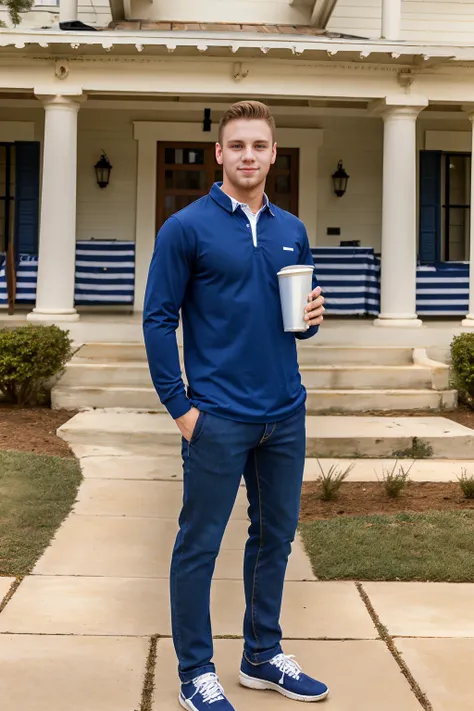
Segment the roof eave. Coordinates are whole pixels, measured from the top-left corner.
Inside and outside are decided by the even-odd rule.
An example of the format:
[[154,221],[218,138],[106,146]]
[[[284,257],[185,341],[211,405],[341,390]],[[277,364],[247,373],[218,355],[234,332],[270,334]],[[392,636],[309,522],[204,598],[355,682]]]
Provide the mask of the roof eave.
[[332,56],[345,53],[359,53],[363,60],[373,54],[388,54],[393,60],[403,56],[419,56],[426,61],[432,58],[474,61],[474,47],[419,43],[392,42],[381,39],[372,40],[360,39],[343,39],[336,37],[316,36],[309,39],[308,35],[263,35],[255,33],[238,32],[157,31],[149,32],[144,30],[131,32],[106,29],[99,32],[80,32],[53,30],[22,30],[0,29],[0,47],[12,47],[23,50],[26,45],[38,45],[42,47],[53,45],[69,45],[76,50],[82,45],[96,46],[108,50],[115,47],[136,45],[138,52],[147,46],[165,46],[171,51],[180,46],[195,47],[204,54],[211,47],[227,47],[235,54],[241,48],[258,48],[266,55],[272,49],[287,49],[296,55],[316,51],[325,52]]

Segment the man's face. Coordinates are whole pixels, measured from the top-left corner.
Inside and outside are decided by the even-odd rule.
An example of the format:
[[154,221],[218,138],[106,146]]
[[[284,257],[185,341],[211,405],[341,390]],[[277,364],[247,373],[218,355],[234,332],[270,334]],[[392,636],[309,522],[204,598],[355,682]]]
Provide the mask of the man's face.
[[265,120],[253,119],[235,119],[225,126],[222,137],[222,144],[216,143],[216,157],[218,164],[223,166],[225,176],[231,184],[245,190],[251,189],[265,182],[266,177],[276,158],[276,143],[273,143],[271,128]]

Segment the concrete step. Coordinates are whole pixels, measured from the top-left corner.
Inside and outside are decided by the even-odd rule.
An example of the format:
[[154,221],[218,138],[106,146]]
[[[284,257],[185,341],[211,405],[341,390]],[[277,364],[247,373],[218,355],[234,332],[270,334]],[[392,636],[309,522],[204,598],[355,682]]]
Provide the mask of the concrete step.
[[118,343],[94,342],[81,345],[74,355],[74,360],[78,362],[91,362],[93,361],[107,363],[138,362],[147,362],[145,347],[143,342],[129,343]]
[[[411,364],[413,365],[390,365],[376,366],[372,365],[330,366],[300,366],[300,371],[304,385],[309,389],[351,390],[376,389],[430,389],[432,385],[432,372],[430,368]],[[448,373],[446,373],[446,389],[449,385]]]
[[[307,394],[307,414],[351,412],[358,413],[374,411],[447,410],[454,409],[457,404],[457,392],[452,390],[441,391],[408,389],[388,390],[346,390],[308,389]],[[92,408],[125,408],[154,410],[162,413],[165,409],[161,404],[153,388],[138,387],[63,386],[59,385],[52,389],[52,409],[65,409],[76,410]]]
[[70,386],[113,387],[134,387],[145,388],[152,387],[152,382],[147,362],[113,362],[109,363],[81,362],[74,359],[66,367],[65,373],[60,381],[61,387]]
[[383,411],[440,410],[453,410],[457,405],[457,391],[453,390],[397,389],[365,389],[341,390],[309,389],[307,393],[307,412],[313,414],[322,413],[330,413]]
[[[317,366],[311,365],[301,366],[300,370],[303,382],[306,388],[339,390],[399,388],[420,389],[432,387],[432,368],[412,364],[400,366]],[[147,363],[134,362],[112,363],[78,362],[73,360],[66,367],[66,371],[60,382],[61,387],[69,386],[134,387],[144,388],[153,387]],[[444,386],[448,389],[449,385],[449,371],[446,369]]]
[[372,365],[379,366],[405,366],[413,364],[413,357],[414,349],[410,347],[370,346],[359,347],[353,346],[329,346],[298,344],[298,359],[300,366],[310,365],[327,366],[350,366],[363,365],[368,366]]
[[[327,346],[298,344],[298,356],[300,365],[367,365],[409,365],[413,363],[413,348],[409,347],[377,346],[359,347],[351,346]],[[89,362],[93,361],[105,363],[146,362],[146,355],[144,343],[97,343],[82,344],[73,359],[78,362]]]
[[93,408],[124,408],[152,410],[158,412],[165,412],[165,408],[161,404],[153,387],[128,387],[72,386],[64,386],[60,384],[51,390],[51,405],[53,409],[79,410]]
[[[413,417],[307,416],[307,456],[326,458],[390,458],[398,456],[397,452],[410,449],[416,444],[430,450],[434,459],[466,460],[474,458],[474,431],[443,417]],[[73,446],[87,444],[110,453],[129,455],[179,455],[181,444],[181,436],[174,422],[167,414],[110,410],[95,410],[77,414],[58,429],[58,435]]]

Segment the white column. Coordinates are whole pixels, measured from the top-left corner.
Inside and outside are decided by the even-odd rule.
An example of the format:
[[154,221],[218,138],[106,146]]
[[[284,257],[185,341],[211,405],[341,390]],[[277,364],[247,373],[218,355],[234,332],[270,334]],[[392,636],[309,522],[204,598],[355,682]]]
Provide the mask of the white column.
[[63,96],[43,98],[45,114],[39,251],[36,307],[28,316],[29,321],[77,321],[79,317],[74,307],[76,228],[77,141],[77,125],[79,102]]
[[422,326],[422,321],[416,317],[416,272],[417,250],[416,209],[417,190],[416,181],[416,119],[423,106],[392,106],[386,107],[383,114],[384,124],[382,225],[381,312],[374,324],[378,326]]
[[474,328],[474,215],[472,215],[474,203],[474,110],[470,109],[468,113],[472,126],[472,146],[471,175],[471,186],[470,203],[471,207],[470,232],[470,253],[469,255],[470,263],[469,311],[462,323],[462,327]]
[[74,21],[78,19],[78,0],[60,0],[60,23]]
[[401,39],[401,16],[402,0],[382,0],[382,38],[395,41]]
[[156,195],[157,173],[157,140],[152,136],[146,135],[145,131],[135,128],[135,137],[138,141],[137,187],[135,249],[135,280],[134,311],[143,311],[144,296],[150,262],[153,251],[156,232]]

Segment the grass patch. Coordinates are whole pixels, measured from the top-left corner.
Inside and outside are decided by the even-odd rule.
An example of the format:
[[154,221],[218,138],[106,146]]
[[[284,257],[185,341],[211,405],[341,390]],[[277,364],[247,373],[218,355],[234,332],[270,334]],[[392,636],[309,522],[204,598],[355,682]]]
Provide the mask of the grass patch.
[[17,576],[29,573],[37,560],[49,543],[56,530],[69,512],[75,500],[78,487],[82,477],[79,464],[75,459],[67,459],[59,457],[18,452],[2,451],[0,455],[0,575]]
[[300,529],[315,575],[322,580],[338,580],[342,579],[380,581],[388,580],[421,581],[474,582],[474,511],[432,511],[424,513],[401,513],[393,515],[374,515],[317,520],[301,524]]

